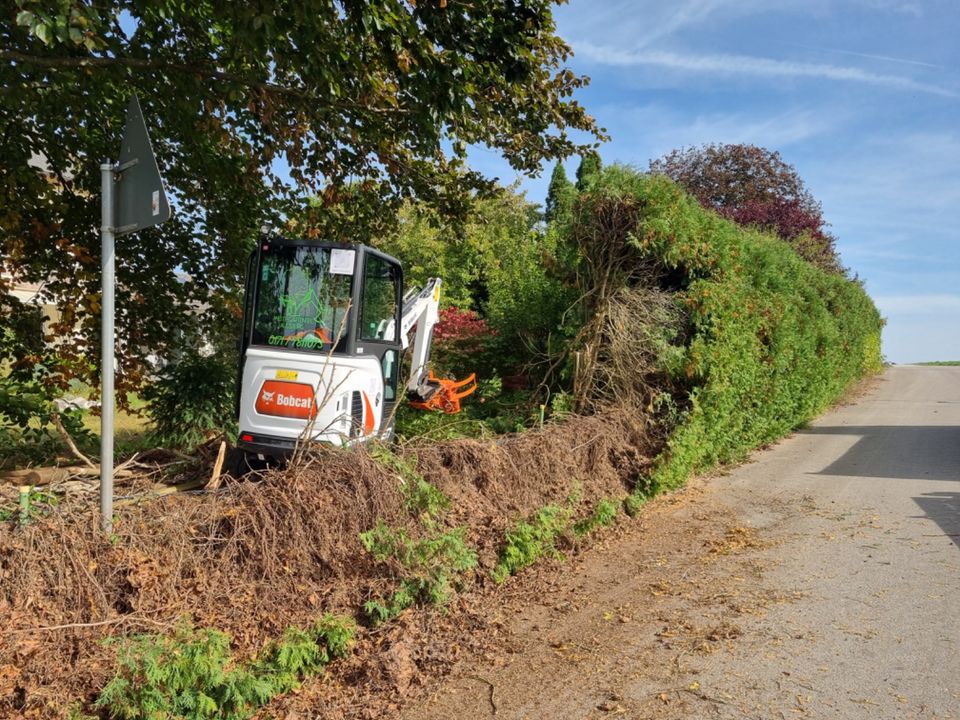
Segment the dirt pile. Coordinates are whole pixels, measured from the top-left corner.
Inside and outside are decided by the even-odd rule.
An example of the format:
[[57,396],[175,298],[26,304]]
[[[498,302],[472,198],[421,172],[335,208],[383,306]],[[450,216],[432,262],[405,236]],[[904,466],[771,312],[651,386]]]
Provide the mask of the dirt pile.
[[462,440],[430,444],[417,449],[419,472],[451,499],[450,523],[470,527],[472,545],[479,550],[481,567],[492,567],[504,528],[519,516],[525,516],[545,505],[563,505],[574,494],[592,501],[607,497],[619,497],[631,491],[656,454],[659,443],[650,433],[644,419],[627,410],[612,410],[600,415],[583,417],[535,431],[500,438],[494,441]]
[[[114,650],[101,642],[104,638],[138,632],[168,632],[180,616],[231,633],[238,656],[250,656],[290,625],[304,625],[326,610],[359,615],[363,602],[392,588],[398,568],[376,561],[363,547],[358,536],[380,521],[415,535],[423,530],[407,505],[402,476],[364,450],[319,449],[297,467],[268,473],[258,482],[231,483],[216,493],[173,496],[118,510],[113,538],[102,536],[94,509],[67,508],[22,529],[10,524],[0,529],[0,618],[0,716],[31,711],[45,715],[62,714],[71,700],[91,700],[113,672]],[[439,520],[444,526],[467,526],[469,541],[482,558],[476,582],[490,582],[483,568],[492,566],[505,527],[541,506],[566,502],[573,491],[584,497],[581,514],[598,498],[625,495],[658,449],[640,420],[623,410],[577,419],[488,443],[460,440],[404,449],[401,454],[450,499],[449,509]],[[401,657],[393,663],[403,672]]]

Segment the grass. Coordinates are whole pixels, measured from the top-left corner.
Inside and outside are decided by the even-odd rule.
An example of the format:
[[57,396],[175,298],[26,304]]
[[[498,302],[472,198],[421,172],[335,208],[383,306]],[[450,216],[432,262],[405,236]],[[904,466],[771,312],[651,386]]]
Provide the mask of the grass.
[[[0,470],[49,465],[59,462],[70,462],[74,460],[63,441],[52,427],[37,435],[35,431],[29,435],[12,427],[5,437],[0,434]],[[115,453],[121,457],[146,448],[148,444],[149,420],[145,414],[137,414],[137,410],[143,410],[147,403],[135,395],[130,395],[129,400],[132,412],[117,409],[114,415],[114,439]],[[93,457],[99,456],[101,416],[85,410],[81,423],[88,434],[74,439],[81,451]],[[33,431],[41,429],[40,421],[36,419],[31,422],[29,429]],[[82,393],[67,393],[71,396]]]
[[[149,430],[150,422],[146,415],[117,409],[114,414],[114,439],[115,449],[118,454],[132,453],[145,448],[145,444]],[[99,440],[101,423],[101,417],[88,412],[84,415],[83,422],[84,427]],[[134,411],[143,410],[146,406],[146,402],[135,396],[130,396],[130,406]]]
[[917,363],[916,364],[924,366],[960,366],[960,360],[951,360],[949,361],[932,361]]

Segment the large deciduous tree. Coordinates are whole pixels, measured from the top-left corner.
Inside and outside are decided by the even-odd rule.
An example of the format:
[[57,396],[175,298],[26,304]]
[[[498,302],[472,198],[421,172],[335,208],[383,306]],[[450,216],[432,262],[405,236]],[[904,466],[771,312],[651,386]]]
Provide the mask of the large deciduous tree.
[[[465,165],[467,147],[475,143],[499,150],[517,171],[537,173],[543,161],[587,150],[567,136],[570,129],[603,136],[572,94],[587,81],[564,67],[570,48],[556,35],[550,0],[277,0],[273,2],[86,0],[13,0],[0,16],[0,300],[8,295],[12,280],[42,282],[42,299],[60,310],[48,339],[57,339],[61,378],[73,373],[95,380],[99,299],[99,162],[116,155],[127,99],[137,90],[175,207],[175,219],[159,228],[124,237],[118,243],[118,389],[137,387],[147,353],[165,350],[175,335],[193,336],[194,325],[233,334],[237,290],[245,256],[263,222],[282,223],[308,197],[318,197],[320,210],[362,201],[365,210],[348,215],[358,228],[353,240],[364,240],[364,217],[379,224],[385,208],[416,196],[448,215],[463,212],[471,195],[488,184]],[[22,365],[39,360],[23,342],[10,342],[12,329],[0,327],[0,348]]]
[[807,260],[828,271],[843,272],[834,244],[835,240],[827,230],[820,203],[814,199],[794,167],[784,161],[778,152],[747,144],[711,144],[700,147],[676,150],[650,163],[651,172],[666,175],[685,188],[704,206],[742,225],[756,226],[775,233],[788,242]]

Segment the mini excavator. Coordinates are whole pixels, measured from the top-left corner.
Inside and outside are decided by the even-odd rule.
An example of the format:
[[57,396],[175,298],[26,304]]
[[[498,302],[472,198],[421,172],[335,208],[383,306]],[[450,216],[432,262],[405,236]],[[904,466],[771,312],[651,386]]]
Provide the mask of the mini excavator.
[[460,411],[460,401],[477,389],[474,374],[460,382],[436,377],[429,368],[432,333],[438,318],[441,278],[433,278],[422,287],[403,292],[403,273],[400,261],[369,246],[264,236],[251,256],[247,274],[238,379],[239,451],[263,460],[288,457],[301,439],[352,444],[393,435],[400,368],[415,327],[409,375],[404,390],[409,402],[416,408],[453,413]]

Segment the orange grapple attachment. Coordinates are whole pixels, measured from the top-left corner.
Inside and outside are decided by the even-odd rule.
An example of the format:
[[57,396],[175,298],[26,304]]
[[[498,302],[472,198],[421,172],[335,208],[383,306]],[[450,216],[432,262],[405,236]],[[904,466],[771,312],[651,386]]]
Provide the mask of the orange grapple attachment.
[[438,410],[448,414],[458,413],[461,409],[460,400],[476,391],[477,387],[475,373],[463,380],[459,381],[442,378],[438,378],[430,371],[426,385],[428,389],[422,400],[410,400],[411,407],[424,410]]

